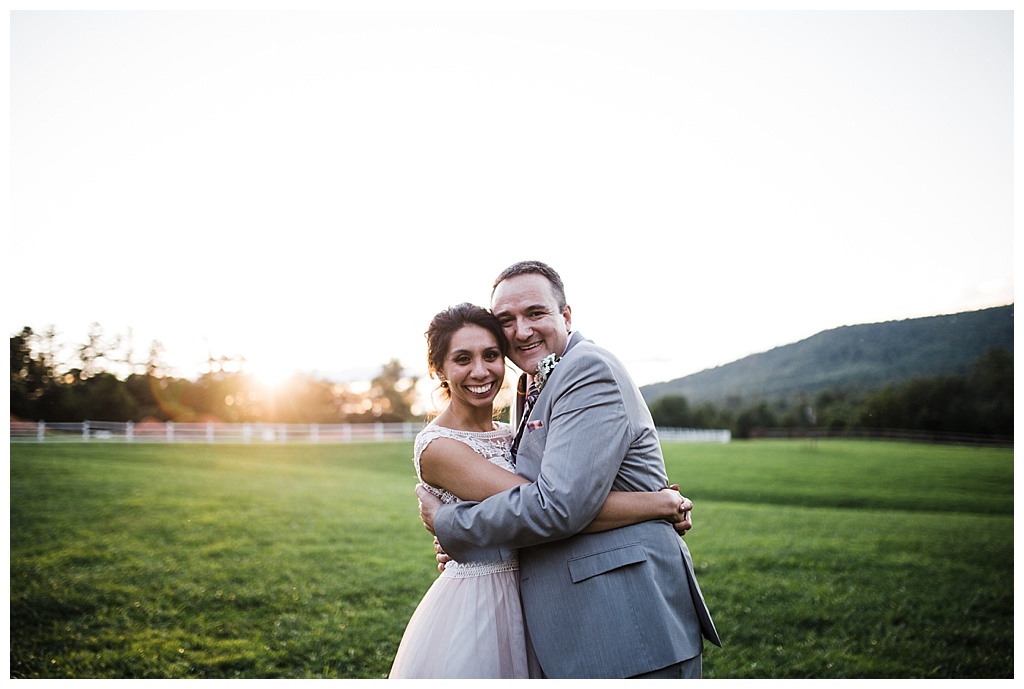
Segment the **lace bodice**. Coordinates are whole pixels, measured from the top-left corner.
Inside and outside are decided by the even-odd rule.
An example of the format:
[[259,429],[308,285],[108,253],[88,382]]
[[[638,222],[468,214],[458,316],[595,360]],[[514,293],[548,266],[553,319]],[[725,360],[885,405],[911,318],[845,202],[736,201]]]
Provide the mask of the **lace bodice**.
[[[438,438],[450,438],[466,444],[478,454],[492,463],[514,473],[515,469],[511,459],[511,444],[513,437],[513,431],[508,423],[495,423],[495,430],[486,432],[461,431],[433,424],[428,425],[417,435],[414,445],[414,463],[417,476],[424,488],[436,496],[445,504],[459,502],[459,498],[448,491],[425,482],[422,477],[420,462],[421,454],[431,441]],[[518,560],[514,553],[507,559],[494,562],[470,562],[462,563],[451,561],[447,563],[442,576],[466,577],[518,569]]]

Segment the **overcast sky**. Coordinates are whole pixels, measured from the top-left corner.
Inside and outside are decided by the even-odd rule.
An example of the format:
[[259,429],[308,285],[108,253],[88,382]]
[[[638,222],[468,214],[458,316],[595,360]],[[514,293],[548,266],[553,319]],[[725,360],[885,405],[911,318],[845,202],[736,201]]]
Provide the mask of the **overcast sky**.
[[1009,12],[497,12],[14,12],[10,17],[11,206],[4,317],[10,332],[53,325],[67,342],[81,343],[93,321],[110,334],[131,330],[140,351],[157,338],[181,375],[194,376],[209,356],[245,356],[252,371],[273,378],[296,368],[338,378],[398,358],[412,373],[425,374],[424,330],[435,311],[464,300],[487,305],[494,276],[510,262],[533,257],[551,263],[564,277],[576,328],[620,355],[640,385],[674,379],[839,326],[978,309],[1013,302],[1013,15]]

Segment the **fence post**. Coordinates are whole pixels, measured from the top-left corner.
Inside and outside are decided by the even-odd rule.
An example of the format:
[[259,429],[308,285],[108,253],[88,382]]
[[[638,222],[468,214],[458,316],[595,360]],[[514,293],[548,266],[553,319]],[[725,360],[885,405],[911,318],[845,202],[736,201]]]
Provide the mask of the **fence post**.
[[88,443],[89,439],[89,421],[84,421],[82,425],[83,441]]
[[206,435],[207,443],[212,444],[214,439],[214,428],[212,422],[208,421],[206,428]]
[[252,431],[250,423],[243,424],[242,434],[244,443],[247,444],[251,442],[251,435]]
[[167,421],[166,424],[166,440],[169,444],[174,442],[174,425],[173,421]]
[[45,421],[40,420],[37,425],[37,442],[45,442]]
[[130,421],[126,423],[126,442],[130,443],[133,442],[133,431],[134,427],[133,422]]
[[286,442],[286,428],[285,424],[281,423],[278,427],[279,440],[282,444]]
[[313,443],[318,443],[318,424],[313,423],[310,428],[310,441]]

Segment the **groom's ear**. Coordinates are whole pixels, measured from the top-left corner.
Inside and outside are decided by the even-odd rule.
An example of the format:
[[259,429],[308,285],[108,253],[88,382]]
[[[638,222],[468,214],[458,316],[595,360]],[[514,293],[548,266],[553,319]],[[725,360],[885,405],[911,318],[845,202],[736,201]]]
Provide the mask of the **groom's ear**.
[[571,333],[571,307],[567,304],[562,313],[564,319],[567,327],[567,331]]

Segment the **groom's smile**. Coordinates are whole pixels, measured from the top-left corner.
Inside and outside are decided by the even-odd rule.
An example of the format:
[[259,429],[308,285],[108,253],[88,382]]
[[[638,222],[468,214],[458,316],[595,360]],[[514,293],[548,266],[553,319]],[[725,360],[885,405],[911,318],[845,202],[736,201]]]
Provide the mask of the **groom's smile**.
[[549,354],[561,355],[565,350],[571,325],[571,309],[567,306],[561,307],[548,280],[543,276],[535,274],[522,274],[505,279],[496,286],[492,294],[492,311],[501,324],[510,345],[509,356],[520,370],[531,375],[536,372],[538,363]]

